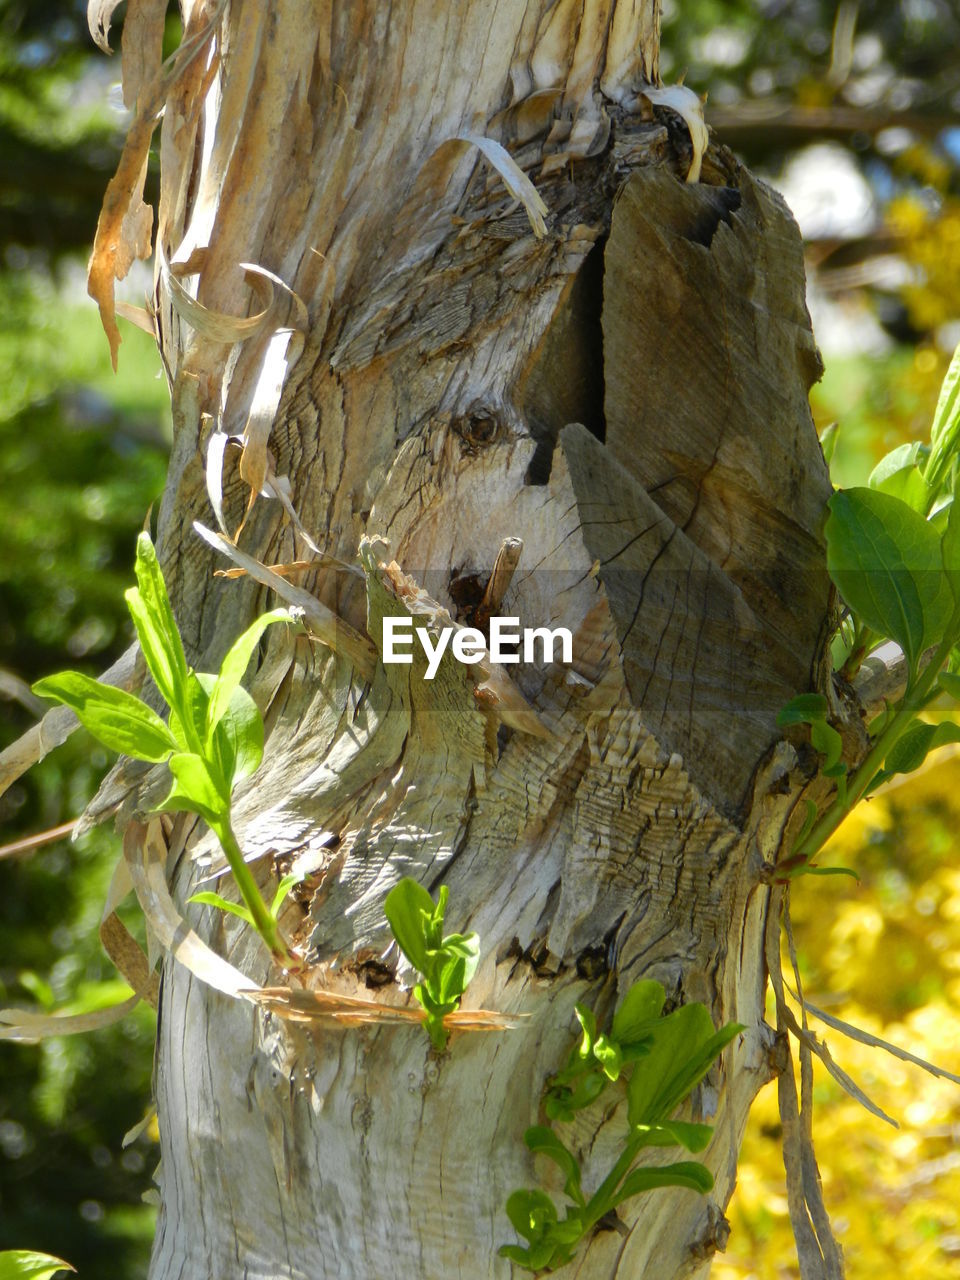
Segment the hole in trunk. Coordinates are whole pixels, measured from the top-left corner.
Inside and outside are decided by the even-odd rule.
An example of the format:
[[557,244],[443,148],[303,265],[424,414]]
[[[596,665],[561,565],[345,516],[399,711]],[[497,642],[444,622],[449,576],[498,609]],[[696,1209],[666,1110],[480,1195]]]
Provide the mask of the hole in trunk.
[[537,445],[527,473],[527,484],[545,484],[549,478],[556,439],[564,426],[572,422],[580,422],[600,441],[605,440],[602,310],[603,301],[604,241],[600,240],[590,251],[571,283],[531,361],[529,368],[518,389],[517,404]]

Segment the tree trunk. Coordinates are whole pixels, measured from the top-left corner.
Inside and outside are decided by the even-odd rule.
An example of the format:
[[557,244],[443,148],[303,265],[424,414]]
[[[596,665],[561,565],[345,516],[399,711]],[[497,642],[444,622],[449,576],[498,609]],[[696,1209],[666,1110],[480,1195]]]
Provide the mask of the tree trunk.
[[[828,599],[817,523],[829,488],[806,398],[820,365],[806,314],[800,236],[780,198],[715,148],[691,183],[692,140],[679,116],[641,96],[657,79],[658,0],[474,0],[458,5],[400,0],[232,0],[183,6],[200,54],[163,79],[162,165],[156,321],[172,389],[175,441],[158,534],[161,557],[191,662],[212,670],[242,625],[271,603],[257,582],[212,577],[225,564],[194,531],[219,487],[217,431],[247,436],[240,473],[226,450],[222,516],[234,533],[247,507],[248,483],[282,492],[323,552],[365,572],[314,567],[297,581],[339,621],[319,641],[273,628],[253,688],[268,723],[265,764],[238,796],[236,831],[265,884],[293,863],[312,874],[281,920],[310,952],[306,987],[404,1005],[410,976],[391,948],[382,902],[401,875],[451,887],[447,927],[480,932],[483,959],[465,1004],[526,1016],[518,1029],[458,1034],[438,1057],[419,1028],[291,1020],[280,999],[229,1000],[169,955],[163,962],[156,1081],[162,1147],[160,1219],[151,1277],[449,1278],[511,1275],[496,1248],[515,1239],[503,1206],[513,1188],[544,1185],[560,1200],[562,1179],[528,1153],[521,1135],[539,1116],[543,1086],[574,1044],[573,1003],[585,1000],[602,1020],[638,977],[661,980],[671,1003],[705,1001],[715,1020],[747,1026],[693,1097],[693,1114],[717,1126],[704,1158],[717,1180],[712,1194],[663,1189],[625,1203],[620,1228],[599,1230],[560,1276],[666,1279],[704,1273],[726,1237],[724,1214],[750,1100],[774,1070],[774,1032],[763,1022],[770,871],[805,778],[774,725],[778,707],[818,681]],[[569,627],[574,662],[518,665],[490,681],[447,655],[431,682],[416,648],[412,667],[380,662],[384,614],[473,623],[504,539],[522,539],[520,562],[496,611],[529,626]],[[172,896],[200,933],[254,983],[282,982],[252,932],[234,919],[184,905],[217,851],[202,825],[183,817],[166,830]],[[238,545],[267,566],[311,556],[280,500],[258,500]],[[595,1183],[623,1128],[623,1105],[564,1130]],[[467,136],[498,140],[533,180],[547,208],[543,229],[529,193],[519,203]],[[279,277],[268,316],[245,342],[217,319],[253,309],[241,262]],[[160,781],[150,776],[124,811],[145,810]],[[202,314],[183,297],[192,270]],[[131,787],[124,773],[101,802]]]

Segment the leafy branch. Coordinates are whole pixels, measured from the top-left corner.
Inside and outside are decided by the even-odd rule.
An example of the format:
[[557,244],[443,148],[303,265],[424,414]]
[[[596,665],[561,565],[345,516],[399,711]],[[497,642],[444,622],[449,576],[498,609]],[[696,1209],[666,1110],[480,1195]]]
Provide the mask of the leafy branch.
[[664,989],[658,982],[645,980],[632,985],[616,1013],[609,1034],[598,1034],[594,1013],[580,1005],[575,1008],[583,1035],[562,1070],[548,1082],[544,1108],[551,1119],[570,1120],[575,1112],[595,1102],[611,1082],[626,1076],[628,1130],[616,1161],[591,1195],[584,1193],[580,1163],[549,1125],[528,1127],[523,1140],[532,1153],[544,1155],[559,1167],[564,1176],[563,1191],[569,1202],[562,1219],[552,1198],[540,1189],[515,1190],[507,1200],[506,1213],[525,1245],[502,1245],[499,1254],[532,1271],[552,1270],[570,1261],[584,1238],[626,1199],[663,1186],[682,1186],[704,1193],[713,1187],[712,1173],[700,1162],[680,1161],[655,1167],[635,1164],[645,1148],[679,1146],[694,1154],[706,1149],[713,1126],[670,1119],[674,1111],[687,1099],[726,1045],[745,1028],[734,1022],[717,1031],[704,1005],[696,1003],[684,1005],[663,1017]]
[[922,719],[924,712],[942,693],[960,700],[960,505],[957,500],[958,454],[960,447],[960,350],[958,346],[943,384],[933,420],[929,447],[918,442],[897,447],[876,466],[865,486],[836,491],[829,501],[825,530],[828,571],[847,610],[832,648],[835,664],[844,678],[852,678],[864,658],[882,644],[893,640],[903,652],[909,674],[903,695],[869,726],[870,745],[861,763],[851,773],[841,758],[841,737],[829,723],[827,700],[818,694],[802,694],[783,707],[777,722],[782,726],[808,724],[813,747],[824,757],[823,774],[836,780],[836,792],[819,818],[811,800],[807,817],[788,858],[777,868],[783,874],[830,873],[844,869],[818,867],[812,860],[856,804],[895,774],[913,772],[935,747],[960,740],[960,726],[950,722],[931,724]]
[[32,685],[35,693],[67,705],[96,739],[112,750],[149,762],[166,763],[174,780],[170,792],[155,811],[187,811],[199,814],[218,838],[243,900],[240,906],[210,892],[197,893],[190,901],[208,903],[241,916],[256,929],[276,959],[288,968],[294,963],[277,922],[278,911],[295,878],[285,876],[270,906],[266,905],[232,829],[231,798],[235,783],[257,770],[263,755],[263,723],[258,708],[240,682],[266,628],[276,622],[292,622],[291,614],[282,609],[262,615],[233,643],[216,675],[190,670],[153,545],[148,533],[141,533],[137,541],[135,571],[138,585],[124,593],[146,665],[169,711],[166,722],[141,699],[71,670],[47,677]]

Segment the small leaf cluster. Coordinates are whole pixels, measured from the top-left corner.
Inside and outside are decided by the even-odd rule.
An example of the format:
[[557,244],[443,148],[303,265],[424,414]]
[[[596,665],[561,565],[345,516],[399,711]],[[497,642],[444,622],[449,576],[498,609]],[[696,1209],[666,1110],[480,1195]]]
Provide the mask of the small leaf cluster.
[[433,1046],[439,1053],[445,1049],[448,1037],[443,1018],[458,1009],[462,995],[475,973],[479,960],[479,939],[476,933],[443,935],[443,922],[449,894],[448,886],[442,884],[436,903],[425,888],[411,877],[404,877],[387,895],[384,906],[385,915],[401,951],[420,976],[413,993],[426,1012],[425,1026]]
[[783,870],[787,874],[834,870],[817,867],[811,860],[855,804],[895,774],[913,772],[936,746],[960,740],[960,730],[955,724],[926,724],[921,715],[940,694],[960,697],[960,346],[944,380],[933,421],[929,446],[916,441],[896,448],[875,467],[866,486],[837,490],[829,501],[825,530],[828,570],[846,609],[831,651],[842,676],[851,679],[867,655],[889,640],[897,643],[906,658],[907,678],[904,694],[869,725],[870,747],[860,766],[851,774],[841,757],[841,737],[829,722],[827,700],[816,693],[799,695],[783,708],[777,722],[782,726],[808,724],[813,747],[824,757],[823,773],[836,781],[836,794],[819,820],[812,805]]
[[109,748],[144,761],[167,764],[173,778],[172,789],[156,811],[190,811],[201,815],[220,841],[245,903],[242,908],[212,893],[197,894],[196,899],[235,912],[254,925],[275,955],[285,960],[290,959],[276,925],[276,914],[290,886],[289,876],[270,909],[265,905],[231,828],[231,795],[236,782],[255,771],[263,757],[263,722],[256,704],[240,682],[265,629],[275,622],[291,622],[291,615],[283,609],[259,616],[227,652],[218,674],[198,673],[189,668],[152,541],[145,531],[138,537],[135,570],[138,585],[124,593],[147,668],[169,711],[166,722],[140,698],[71,670],[36,681],[33,692],[69,706],[92,735]]
[[502,1245],[500,1254],[530,1271],[552,1270],[571,1261],[581,1241],[605,1217],[626,1200],[642,1192],[666,1186],[688,1187],[702,1194],[712,1189],[713,1177],[700,1162],[682,1161],[647,1167],[636,1163],[644,1148],[679,1146],[694,1154],[706,1148],[712,1134],[712,1126],[670,1119],[725,1047],[744,1028],[734,1022],[717,1031],[704,1005],[697,1003],[686,1004],[663,1016],[665,993],[660,983],[646,980],[633,984],[616,1012],[609,1034],[598,1034],[593,1013],[581,1006],[576,1007],[583,1035],[564,1068],[548,1084],[544,1107],[550,1119],[571,1119],[574,1112],[596,1101],[610,1082],[626,1076],[627,1129],[622,1150],[609,1172],[589,1197],[584,1191],[579,1160],[550,1127],[539,1125],[529,1128],[523,1138],[530,1151],[550,1158],[564,1174],[564,1193],[569,1202],[562,1218],[552,1198],[541,1189],[519,1189],[509,1196],[505,1211],[525,1245]]

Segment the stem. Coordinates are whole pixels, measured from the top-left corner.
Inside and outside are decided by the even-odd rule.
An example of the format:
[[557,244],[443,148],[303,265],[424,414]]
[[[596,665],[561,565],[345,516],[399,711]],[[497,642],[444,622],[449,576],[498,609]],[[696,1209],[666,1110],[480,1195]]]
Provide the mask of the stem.
[[[632,1166],[643,1144],[634,1138],[628,1139],[623,1151],[606,1177],[588,1201],[584,1215],[584,1233],[598,1221],[608,1209],[606,1202],[612,1197]],[[591,1205],[595,1207],[591,1212]]]
[[229,865],[244,903],[250,912],[256,929],[276,959],[285,967],[290,967],[292,959],[277,923],[271,915],[263,899],[255,879],[244,858],[227,815],[214,829]]
[[960,625],[960,605],[957,605],[948,625],[944,638],[912,688],[904,697],[899,709],[849,780],[845,799],[842,804],[838,795],[796,849],[793,856],[808,861],[815,856],[864,794],[877,773],[890,749],[909,727],[927,702],[934,682],[953,648]]

